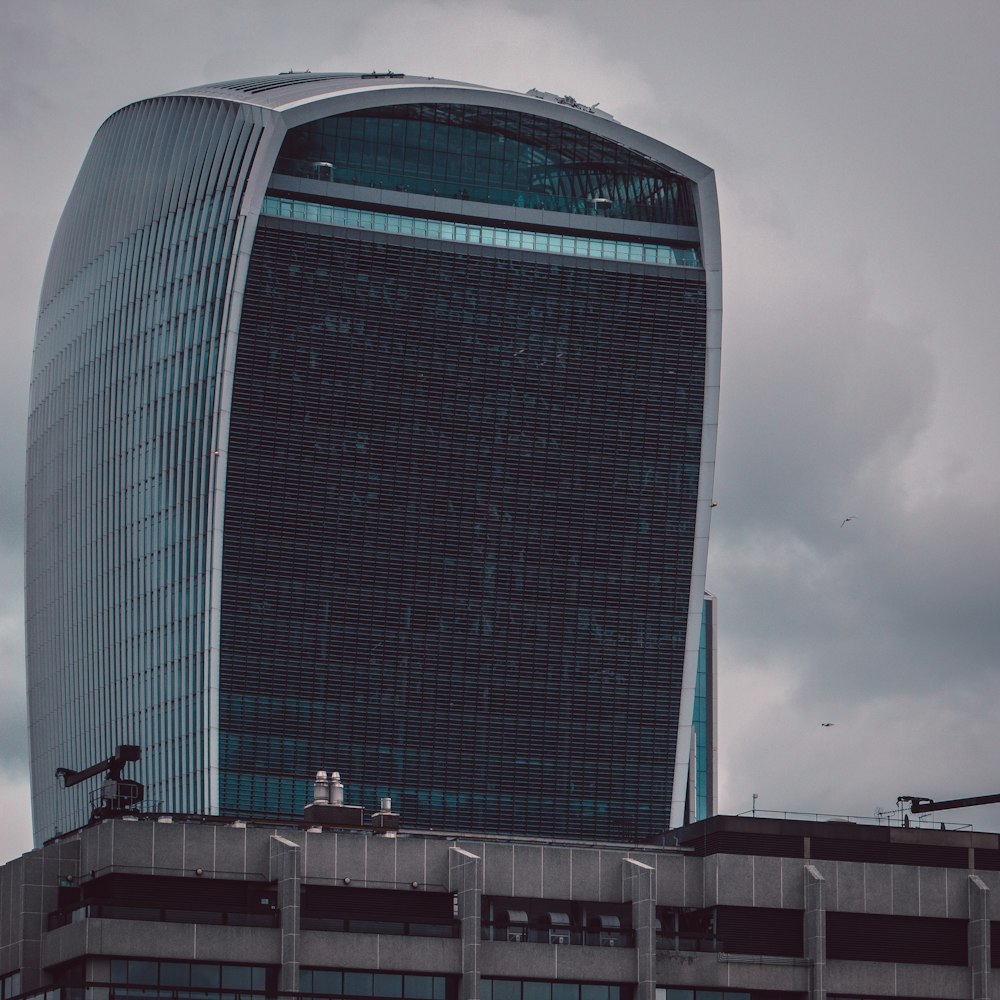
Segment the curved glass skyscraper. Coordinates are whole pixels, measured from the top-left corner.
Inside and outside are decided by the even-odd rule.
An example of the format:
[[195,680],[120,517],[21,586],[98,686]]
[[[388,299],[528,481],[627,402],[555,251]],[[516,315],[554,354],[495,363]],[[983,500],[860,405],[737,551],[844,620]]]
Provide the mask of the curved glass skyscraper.
[[84,768],[125,743],[140,744],[148,798],[165,810],[252,816],[298,816],[316,768],[342,770],[350,801],[370,805],[390,794],[408,825],[604,837],[650,834],[685,819],[714,459],[721,316],[718,216],[712,171],[678,152],[571,100],[398,75],[292,74],[216,84],[137,103],[114,114],[97,133],[55,237],[42,295],[33,373],[28,455],[27,622],[34,821],[39,840],[86,821],[85,791],[57,787],[56,767]]

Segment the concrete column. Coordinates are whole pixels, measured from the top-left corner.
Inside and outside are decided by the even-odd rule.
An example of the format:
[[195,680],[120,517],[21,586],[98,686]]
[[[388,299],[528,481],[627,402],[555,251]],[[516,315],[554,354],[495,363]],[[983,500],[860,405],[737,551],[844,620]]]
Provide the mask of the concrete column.
[[657,889],[655,868],[633,859],[625,858],[623,862],[623,901],[632,903],[632,919],[637,957],[636,984],[635,1000],[656,1000],[656,916],[655,912]]
[[806,958],[810,961],[809,991],[809,1000],[825,1000],[826,933],[825,928],[825,904],[824,899],[825,879],[815,866],[807,864],[804,868],[805,886],[804,942]]
[[271,835],[270,840],[269,867],[269,880],[276,883],[281,935],[281,964],[278,987],[280,992],[299,992],[300,907],[301,885],[301,849],[298,845],[278,835]]
[[22,993],[35,990],[47,985],[47,977],[43,971],[41,957],[41,944],[46,918],[43,851],[37,849],[6,865],[11,885],[5,887],[10,894],[7,898],[13,901],[13,921],[10,929],[4,928],[2,938],[11,938],[19,954],[19,962],[14,966],[20,968]]
[[480,858],[464,849],[453,847],[449,849],[449,889],[456,894],[457,914],[460,924],[462,959],[462,981],[458,1000],[479,1000],[480,990],[480,977],[478,960],[481,940],[482,892],[480,877]]
[[990,940],[990,889],[979,876],[973,874],[968,877],[969,899],[969,943],[968,962],[971,974],[971,1000],[989,1000],[990,994],[991,945]]

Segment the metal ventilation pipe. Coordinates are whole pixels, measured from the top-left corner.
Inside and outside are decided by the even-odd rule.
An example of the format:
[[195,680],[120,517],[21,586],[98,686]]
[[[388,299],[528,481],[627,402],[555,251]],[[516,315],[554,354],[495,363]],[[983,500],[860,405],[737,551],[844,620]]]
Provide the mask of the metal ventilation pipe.
[[332,806],[344,806],[344,787],[340,779],[340,775],[339,771],[333,771],[330,776],[329,793],[329,801]]
[[364,809],[360,806],[348,806],[344,804],[344,789],[339,771],[317,771],[314,787],[314,801],[304,806],[303,816],[305,820],[320,828],[327,827],[350,828],[361,829],[364,824]]
[[392,802],[391,797],[380,797],[380,810],[372,815],[372,832],[378,835],[391,838],[395,836],[400,827],[400,815],[392,810]]
[[314,786],[314,796],[313,803],[319,805],[325,805],[329,803],[330,799],[330,785],[326,770],[319,770],[316,774]]

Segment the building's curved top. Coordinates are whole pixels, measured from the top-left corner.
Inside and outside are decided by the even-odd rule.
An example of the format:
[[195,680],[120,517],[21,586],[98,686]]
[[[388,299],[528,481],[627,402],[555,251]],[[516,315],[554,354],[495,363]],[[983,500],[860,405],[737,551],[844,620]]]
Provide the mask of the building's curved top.
[[607,112],[578,102],[574,98],[533,90],[527,94],[466,82],[387,71],[372,71],[366,72],[301,72],[289,71],[273,75],[230,80],[183,89],[167,96],[217,97],[277,110],[305,101],[334,96],[341,92],[376,86],[380,88],[426,86],[456,88],[546,100],[587,112],[606,119],[613,118]]
[[[668,166],[673,171],[693,181],[714,183],[712,170],[703,163],[656,139],[623,125],[604,109],[581,102],[572,97],[533,89],[525,93],[468,82],[396,72],[375,70],[366,72],[288,72],[205,84],[177,91],[163,96],[219,100],[259,110],[266,118],[270,112],[280,118],[287,129],[330,115],[395,103],[471,103],[541,116],[592,132]],[[476,99],[464,101],[463,92]],[[398,102],[392,92],[401,94]]]

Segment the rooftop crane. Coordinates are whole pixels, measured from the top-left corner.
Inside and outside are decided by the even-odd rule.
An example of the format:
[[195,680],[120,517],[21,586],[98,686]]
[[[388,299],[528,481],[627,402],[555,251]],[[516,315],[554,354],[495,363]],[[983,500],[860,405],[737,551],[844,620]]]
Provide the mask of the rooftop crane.
[[981,805],[991,804],[1000,802],[1000,793],[955,799],[936,801],[926,797],[904,795],[897,798],[897,806],[902,803],[909,802],[909,812],[916,814]]
[[[122,772],[126,764],[140,760],[141,748],[136,745],[119,745],[114,755],[79,772],[68,768],[58,768],[54,774],[63,781],[63,787],[69,788],[98,775],[105,775],[99,794],[100,803],[94,806],[91,817],[91,821],[128,812],[144,798],[144,786],[138,781],[122,778]],[[92,793],[90,801],[94,802],[97,796]]]

